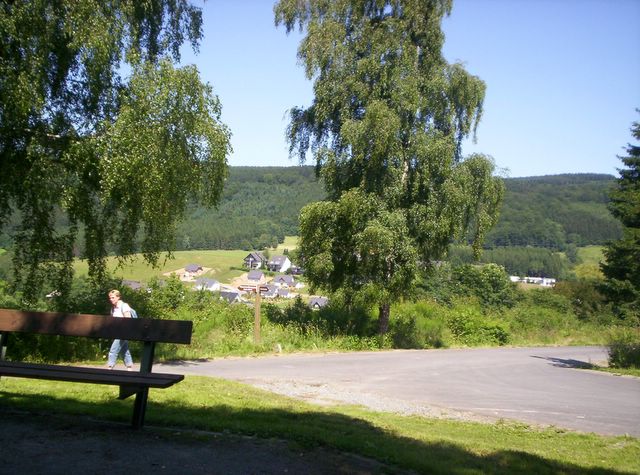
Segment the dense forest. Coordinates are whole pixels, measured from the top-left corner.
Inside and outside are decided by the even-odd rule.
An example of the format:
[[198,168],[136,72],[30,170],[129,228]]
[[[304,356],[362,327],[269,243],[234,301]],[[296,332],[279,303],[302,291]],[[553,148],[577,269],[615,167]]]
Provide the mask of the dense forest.
[[202,249],[241,249],[250,250],[276,246],[287,235],[297,235],[299,211],[307,203],[324,199],[323,186],[316,180],[314,167],[305,167],[231,167],[229,177],[226,182],[222,201],[217,209],[192,208],[188,218],[179,226],[177,234],[177,250]]
[[[177,247],[181,250],[192,249],[259,249],[282,241],[284,235],[297,235],[298,211],[308,202],[320,200],[324,195],[322,186],[315,178],[314,167],[232,167],[225,187],[224,198],[218,210],[193,209],[189,217],[179,228]],[[621,232],[619,223],[611,216],[607,208],[608,191],[615,178],[610,175],[588,174],[567,174],[549,176],[505,179],[506,192],[499,222],[487,237],[485,248],[489,249],[508,246],[535,247],[564,251],[573,246],[598,245],[619,237]]]
[[[576,246],[600,245],[621,235],[620,225],[607,210],[608,192],[614,181],[614,176],[598,174],[566,174],[548,176],[505,179],[506,191],[499,222],[487,237],[484,256],[509,268],[509,264],[501,261],[502,248],[540,248],[548,251],[527,250],[527,254],[538,253],[529,262],[539,266],[545,260],[543,268],[552,269],[555,265],[551,251],[564,251],[570,257]],[[251,250],[274,246],[288,235],[298,235],[298,212],[307,203],[323,199],[324,191],[322,184],[316,180],[314,167],[308,166],[287,167],[231,167],[229,176],[226,181],[222,201],[216,210],[192,206],[187,217],[177,228],[176,250],[205,249],[240,249]],[[10,236],[0,236],[0,247],[10,247]],[[464,252],[454,251],[451,256],[463,261],[468,259]],[[538,273],[528,264],[530,272],[519,272],[533,275]],[[518,268],[526,269],[524,264]]]
[[621,226],[607,210],[608,193],[614,182],[614,176],[599,174],[565,174],[548,176],[505,179],[506,192],[499,222],[489,234],[485,243],[486,248],[510,246],[532,246],[564,251],[570,243],[577,246],[600,245],[621,236]]

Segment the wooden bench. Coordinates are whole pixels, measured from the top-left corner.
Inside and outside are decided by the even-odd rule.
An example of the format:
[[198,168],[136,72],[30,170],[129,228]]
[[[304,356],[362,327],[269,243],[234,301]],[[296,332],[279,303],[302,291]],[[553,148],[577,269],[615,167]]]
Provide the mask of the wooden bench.
[[[0,376],[5,376],[112,385],[119,386],[119,399],[125,399],[134,394],[136,395],[132,420],[133,429],[138,429],[143,427],[149,388],[168,388],[184,379],[183,375],[176,374],[152,373],[155,345],[160,342],[167,343],[189,344],[191,340],[192,321],[120,318],[86,314],[74,314],[47,312],[35,312],[0,309]],[[136,341],[142,341],[144,345],[141,359],[139,372],[70,366],[6,361],[8,341],[12,332],[110,339],[122,339]]]

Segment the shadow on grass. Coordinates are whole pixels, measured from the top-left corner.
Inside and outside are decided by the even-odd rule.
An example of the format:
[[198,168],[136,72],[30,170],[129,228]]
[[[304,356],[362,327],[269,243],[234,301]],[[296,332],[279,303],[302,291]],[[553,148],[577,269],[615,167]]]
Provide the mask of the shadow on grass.
[[[514,450],[501,450],[485,455],[479,455],[453,443],[441,442],[424,442],[384,430],[364,420],[337,413],[289,410],[278,408],[239,408],[221,404],[199,407],[186,406],[175,401],[151,401],[146,420],[148,427],[166,427],[183,430],[200,430],[248,435],[264,438],[275,438],[293,441],[306,448],[324,447],[368,457],[389,465],[419,473],[468,474],[614,474],[632,473],[604,468],[591,468],[560,462],[526,452]],[[107,433],[111,430],[116,439],[126,426],[112,426],[110,422],[128,423],[133,406],[125,401],[89,402],[69,398],[20,394],[0,390],[0,410],[24,410],[38,413],[62,415],[73,414],[94,417],[105,422]],[[83,437],[81,427],[77,437]],[[517,435],[513,441],[517,445]]]

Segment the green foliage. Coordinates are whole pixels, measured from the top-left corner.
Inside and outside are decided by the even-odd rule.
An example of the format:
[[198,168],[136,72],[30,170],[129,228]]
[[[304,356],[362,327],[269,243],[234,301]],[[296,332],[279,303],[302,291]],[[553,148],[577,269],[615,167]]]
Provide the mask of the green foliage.
[[594,321],[604,323],[611,323],[615,320],[612,311],[611,307],[606,301],[604,296],[601,291],[602,286],[601,281],[590,279],[581,279],[577,280],[557,282],[552,293],[561,295],[565,297],[572,303],[573,311],[577,318],[587,321]]
[[329,196],[327,201],[306,206],[301,213],[300,248],[308,279],[313,286],[353,293],[355,298],[378,307],[379,334],[388,330],[390,304],[411,293],[419,257],[425,262],[441,257],[450,241],[468,236],[477,255],[487,231],[496,221],[503,192],[502,181],[492,176],[494,165],[490,158],[478,154],[462,159],[461,141],[474,133],[482,112],[485,84],[458,64],[448,64],[442,53],[444,38],[441,28],[442,19],[450,13],[451,3],[428,0],[413,2],[342,1],[338,2],[282,0],[274,7],[276,25],[283,24],[289,33],[298,26],[305,35],[297,52],[309,78],[314,80],[314,101],[307,109],[293,108],[288,133],[290,151],[304,162],[310,149]]
[[624,328],[615,333],[608,344],[609,361],[609,366],[615,368],[635,368],[640,369],[640,329]]
[[462,345],[472,346],[485,345],[503,345],[509,342],[509,331],[506,325],[502,322],[488,318],[472,305],[462,305],[455,306],[449,310],[446,319],[447,326],[452,335],[455,342]]
[[34,303],[40,290],[48,283],[65,298],[70,294],[73,255],[80,249],[89,261],[89,277],[97,283],[106,280],[105,258],[111,248],[121,257],[135,252],[137,231],[142,231],[140,247],[147,261],[156,264],[159,252],[173,249],[176,222],[184,215],[187,199],[197,199],[209,207],[218,202],[226,170],[226,157],[230,151],[229,132],[220,121],[220,103],[210,87],[201,83],[194,67],[174,68],[171,62],[179,62],[179,50],[185,38],[196,47],[201,35],[201,11],[184,0],[104,3],[87,0],[63,0],[56,2],[10,2],[0,9],[0,33],[3,39],[0,98],[0,229],[12,224],[14,283],[23,286],[25,298]]
[[[549,249],[530,247],[502,247],[504,248],[485,249],[477,261],[481,263],[493,263],[503,267],[510,275],[525,276],[548,277],[563,279],[569,275],[568,263],[560,254]],[[470,264],[476,262],[470,247],[451,246],[449,253],[449,260],[454,264]]]
[[504,269],[496,264],[472,265],[454,265],[444,262],[429,269],[422,274],[415,297],[420,299],[425,298],[449,305],[457,298],[464,298],[471,297],[476,299],[483,307],[496,309],[513,306],[517,302],[518,295],[515,284],[511,282]]
[[354,307],[348,310],[342,308],[334,302],[317,310],[312,309],[298,296],[293,304],[284,308],[271,304],[265,305],[265,316],[273,323],[285,326],[293,326],[304,335],[319,332],[325,336],[347,335],[364,336],[371,336],[372,332],[370,317],[366,309]]
[[274,247],[289,235],[298,235],[298,215],[303,206],[311,202],[323,199],[325,195],[321,183],[315,179],[313,167],[230,167],[230,171],[218,209],[207,209],[192,203],[184,220],[177,228],[176,249],[180,250],[195,249],[237,249],[252,250]]
[[[614,217],[618,219],[623,227],[623,234],[622,238],[609,244],[604,253],[606,261],[601,267],[606,279],[604,290],[609,299],[616,304],[617,310],[623,318],[634,321],[640,325],[640,145],[629,144],[627,150],[628,156],[621,158],[625,168],[620,169],[620,176],[616,182],[616,187],[611,193],[610,209]],[[640,141],[640,122],[635,122],[632,127],[633,138]]]
[[581,324],[572,311],[571,301],[563,295],[557,294],[549,289],[533,289],[523,293],[518,305],[505,311],[502,318],[509,322],[509,327],[514,337],[512,341],[517,344],[536,344],[552,344],[556,342],[571,342],[572,334],[577,334]]
[[348,295],[347,300],[368,307],[395,300],[411,287],[416,269],[417,255],[416,250],[409,240],[406,222],[400,212],[387,210],[383,202],[373,194],[367,194],[355,189],[345,193],[336,201],[325,201],[306,206],[301,213],[300,222],[301,239],[300,252],[304,259],[305,276],[311,284],[328,290],[333,293],[340,291]]
[[463,296],[473,295],[485,306],[491,307],[514,306],[516,297],[515,286],[511,281],[503,268],[495,264],[487,264],[480,266],[465,265],[463,266],[456,266],[452,268],[451,282],[456,292]]
[[168,279],[162,281],[155,279],[151,280],[148,286],[151,292],[145,293],[145,297],[147,308],[147,312],[143,313],[137,312],[141,315],[149,315],[149,317],[171,319],[172,315],[185,299],[188,293],[184,285],[176,275],[172,274]]
[[619,238],[621,232],[619,224],[607,213],[608,193],[614,179],[609,175],[587,174],[566,174],[549,176],[505,179],[506,191],[500,220],[487,236],[485,247],[522,247],[526,246],[541,247],[556,250],[564,250],[571,244],[582,246],[589,244],[603,244],[610,240]]
[[439,348],[447,346],[448,335],[446,334],[447,328],[444,319],[437,318],[437,314],[440,309],[436,306],[425,303],[419,303],[415,304],[402,304],[394,308],[394,317],[391,321],[390,329],[389,333],[393,342],[394,348],[416,349],[433,348]]

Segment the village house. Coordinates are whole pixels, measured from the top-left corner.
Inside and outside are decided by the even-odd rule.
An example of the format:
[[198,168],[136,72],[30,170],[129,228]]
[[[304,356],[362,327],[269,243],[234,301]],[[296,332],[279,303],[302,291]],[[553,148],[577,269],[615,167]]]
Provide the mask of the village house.
[[204,270],[202,265],[197,264],[189,264],[184,268],[184,272],[180,276],[180,280],[184,281],[189,282],[193,281],[194,279],[202,274]]
[[289,291],[289,289],[284,287],[281,287],[277,289],[277,293],[278,297],[289,299],[295,298],[298,295],[294,293]]
[[263,272],[258,270],[251,270],[247,275],[247,279],[249,283],[254,284],[262,284],[266,282],[266,278]]
[[279,288],[274,285],[269,284],[269,285],[261,287],[260,289],[261,293],[261,296],[266,299],[275,299],[278,295],[278,289]]
[[271,282],[274,285],[279,288],[289,288],[287,287],[295,288],[295,281],[294,276],[281,274],[274,277]]
[[328,303],[328,298],[326,297],[319,296],[315,297],[311,297],[309,301],[309,307],[315,310],[317,310],[327,305]]
[[288,257],[283,255],[276,255],[271,257],[267,264],[268,269],[273,272],[280,272],[284,273],[290,268],[292,264]]
[[244,258],[244,267],[251,269],[258,269],[266,266],[268,260],[262,253],[258,252],[252,252]]
[[122,280],[122,285],[129,288],[133,290],[141,290],[142,288],[142,283],[138,281],[132,280]]
[[522,277],[511,275],[509,277],[511,282],[518,283],[523,283],[530,284],[539,285],[543,287],[554,287],[556,283],[556,278],[538,277],[532,277],[528,276]]
[[201,278],[197,280],[194,288],[198,290],[202,290],[211,291],[211,292],[220,290],[220,284],[217,280],[206,278]]
[[226,300],[227,302],[231,303],[240,302],[241,300],[240,291],[234,290],[224,290],[220,291],[220,299]]

